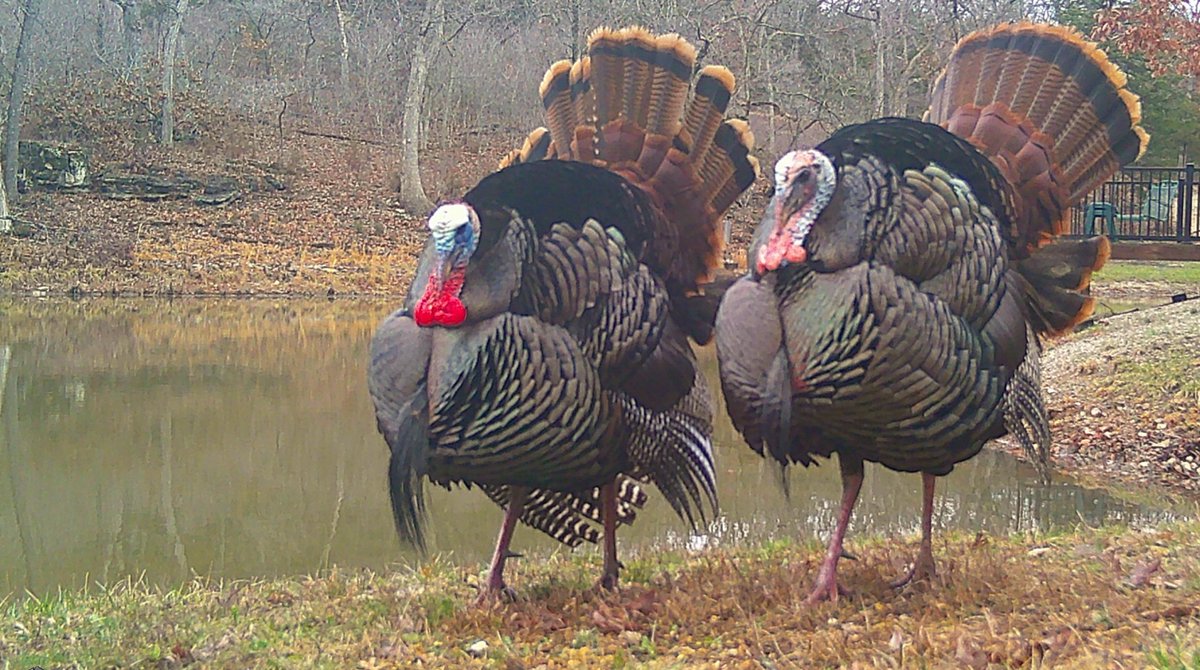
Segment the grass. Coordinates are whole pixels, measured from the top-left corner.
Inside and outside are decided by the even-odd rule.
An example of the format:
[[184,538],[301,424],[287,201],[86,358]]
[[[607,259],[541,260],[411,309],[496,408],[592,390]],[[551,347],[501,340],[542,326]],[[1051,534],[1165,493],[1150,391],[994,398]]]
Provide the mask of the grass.
[[[218,583],[199,580],[168,591],[131,582],[0,605],[0,668],[174,666],[191,664],[220,668],[312,667],[317,668],[469,667],[628,668],[720,668],[1017,666],[1199,668],[1200,657],[1200,521],[1190,519],[1147,531],[1117,527],[1083,528],[1050,536],[949,535],[936,540],[940,576],[932,583],[894,592],[884,586],[916,549],[911,541],[857,540],[853,548],[860,560],[842,564],[843,581],[854,593],[837,603],[808,607],[802,602],[821,552],[810,545],[777,540],[763,545],[688,554],[665,552],[628,557],[623,590],[611,595],[587,587],[600,571],[595,551],[514,563],[509,582],[526,596],[518,602],[481,609],[470,605],[478,572],[434,559],[418,567],[385,574],[334,571],[315,577]],[[1161,563],[1145,583],[1138,584],[1138,567]]]
[[1115,382],[1128,384],[1143,392],[1158,392],[1168,395],[1181,395],[1200,398],[1200,363],[1193,352],[1181,350],[1168,350],[1151,360],[1134,360],[1118,367]]
[[1165,282],[1175,284],[1200,284],[1200,262],[1146,261],[1130,261],[1114,260],[1109,262],[1094,275],[1097,282],[1102,284],[1133,281],[1146,282]]

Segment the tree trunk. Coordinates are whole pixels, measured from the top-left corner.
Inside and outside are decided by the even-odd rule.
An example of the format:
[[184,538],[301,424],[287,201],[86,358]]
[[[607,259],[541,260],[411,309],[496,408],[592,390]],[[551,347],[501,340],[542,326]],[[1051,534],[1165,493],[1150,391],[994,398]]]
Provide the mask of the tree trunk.
[[106,0],[97,0],[96,24],[95,37],[95,52],[101,61],[105,61],[106,42],[105,29],[105,17]]
[[19,137],[23,111],[23,98],[28,83],[30,39],[39,6],[37,0],[24,0],[21,15],[21,23],[7,108],[4,142],[4,191],[16,201],[17,195],[16,185],[17,181]]
[[178,42],[182,23],[188,4],[188,0],[177,0],[174,9],[174,16],[169,27],[164,46],[164,52],[162,62],[162,79],[163,97],[160,130],[160,143],[169,149],[173,144],[174,136],[174,101],[175,65]]
[[0,415],[3,414],[4,397],[7,384],[8,369],[11,356],[11,350],[8,344],[0,346]]
[[427,83],[428,58],[438,44],[443,18],[443,0],[427,0],[422,19],[422,31],[414,44],[410,61],[411,65],[403,104],[402,159],[400,186],[400,204],[411,212],[425,212],[433,205],[425,193],[421,180],[419,159],[421,138],[421,116]]
[[4,175],[3,161],[0,161],[0,233],[7,233],[11,231],[12,224],[9,213]]
[[121,9],[122,31],[124,46],[124,63],[122,69],[123,76],[127,79],[140,64],[142,55],[141,40],[141,35],[144,25],[141,14],[141,7],[138,0],[111,0]]
[[340,37],[340,78],[341,94],[346,95],[349,91],[349,62],[348,41],[346,27],[346,19],[341,0],[335,0],[335,8]]

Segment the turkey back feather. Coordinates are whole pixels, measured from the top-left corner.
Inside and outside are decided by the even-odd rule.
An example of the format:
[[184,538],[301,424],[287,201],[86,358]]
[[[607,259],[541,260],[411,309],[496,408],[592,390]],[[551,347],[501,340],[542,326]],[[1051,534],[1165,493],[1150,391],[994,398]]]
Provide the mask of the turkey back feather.
[[696,49],[676,33],[656,36],[639,27],[617,30],[601,28],[590,35],[587,56],[575,63],[560,60],[549,68],[539,90],[548,127],[534,130],[524,143],[501,161],[500,168],[554,158],[600,166],[624,178],[644,192],[659,216],[652,218],[653,229],[644,232],[649,248],[643,258],[675,292],[689,293],[709,279],[720,258],[722,239],[719,222],[728,208],[758,177],[758,160],[751,155],[755,141],[745,121],[724,118],[735,88],[735,77],[723,66],[707,66],[699,72],[690,102],[687,95],[696,59]]
[[946,67],[934,83],[925,119],[967,139],[995,163],[1009,185],[1013,205],[1008,211],[1010,254],[1026,281],[1032,321],[1039,334],[1054,334],[1067,331],[1091,315],[1093,300],[1085,295],[1092,271],[1101,267],[1109,255],[1107,241],[1064,242],[1055,239],[1066,231],[1068,210],[1125,164],[1135,161],[1144,151],[1150,137],[1139,125],[1141,118],[1140,100],[1126,88],[1126,77],[1099,49],[1069,28],[1040,24],[1004,24],[968,35],[957,44]]

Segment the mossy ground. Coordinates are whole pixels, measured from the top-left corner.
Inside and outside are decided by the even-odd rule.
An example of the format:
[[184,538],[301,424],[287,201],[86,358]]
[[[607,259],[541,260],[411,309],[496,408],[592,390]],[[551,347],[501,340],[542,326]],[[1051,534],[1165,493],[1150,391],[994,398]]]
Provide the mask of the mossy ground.
[[598,592],[591,585],[600,568],[594,553],[514,562],[509,581],[522,595],[518,602],[472,607],[478,573],[438,560],[382,574],[337,571],[313,577],[219,583],[198,581],[167,592],[131,583],[9,603],[0,614],[0,654],[4,667],[314,667],[679,668],[926,667],[1200,668],[1200,521],[1188,520],[1149,530],[1116,527],[1079,529],[1047,536],[947,535],[935,541],[940,573],[934,581],[895,592],[885,585],[916,549],[913,543],[879,539],[856,541],[857,561],[843,563],[842,576],[853,594],[834,604],[806,605],[803,601],[820,555],[819,548],[785,541],[693,554],[647,552],[627,559],[623,588],[617,593]]

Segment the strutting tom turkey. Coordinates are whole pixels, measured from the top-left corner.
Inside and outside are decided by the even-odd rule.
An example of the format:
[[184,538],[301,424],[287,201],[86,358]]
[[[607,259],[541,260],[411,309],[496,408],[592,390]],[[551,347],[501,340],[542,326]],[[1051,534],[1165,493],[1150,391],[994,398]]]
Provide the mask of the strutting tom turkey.
[[696,49],[676,34],[655,36],[640,28],[594,31],[583,59],[552,64],[539,87],[548,127],[537,129],[490,174],[457,201],[444,203],[428,218],[430,237],[406,303],[381,324],[371,345],[369,383],[379,427],[391,450],[389,485],[396,527],[402,540],[422,545],[423,483],[476,485],[506,511],[482,600],[506,589],[502,572],[517,519],[571,546],[604,538],[603,586],[617,582],[616,526],[630,523],[647,498],[640,484],[651,481],[680,516],[695,524],[716,506],[709,396],[688,342],[710,340],[717,301],[702,291],[720,255],[719,218],[759,174],[747,124],[724,117],[735,79],[723,66],[707,66],[695,73]]
[[1011,432],[1044,469],[1048,459],[1049,431],[1040,388],[1039,337],[1067,331],[1091,314],[1093,300],[1085,294],[1092,274],[1109,256],[1107,239],[1063,240],[1070,206],[1146,148],[1138,99],[1125,88],[1125,76],[1093,45],[1063,27],[1023,23],[974,32],[958,43],[933,87],[925,122],[891,117],[842,128],[818,146],[784,154],[775,167],[775,193],[749,250],[750,273],[726,292],[715,326],[722,385],[731,419],[753,449],[785,465],[838,454],[844,490],[840,514],[810,600],[838,597],[836,569],[849,519],[862,482],[864,460],[924,476],[921,546],[912,570],[896,584],[934,573],[930,534],[935,478],[977,454],[986,441]]

